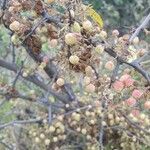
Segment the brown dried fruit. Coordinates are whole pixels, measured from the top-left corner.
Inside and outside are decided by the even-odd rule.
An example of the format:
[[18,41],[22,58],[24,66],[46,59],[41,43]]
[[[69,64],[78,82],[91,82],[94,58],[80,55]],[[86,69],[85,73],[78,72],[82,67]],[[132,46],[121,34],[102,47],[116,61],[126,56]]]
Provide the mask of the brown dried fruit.
[[39,0],[35,0],[35,5],[34,9],[38,15],[41,15],[43,11],[43,6],[41,1]]
[[39,54],[41,51],[41,47],[42,47],[40,39],[36,36],[31,36],[27,38],[26,43],[30,50],[31,48],[32,52],[36,53],[34,54]]

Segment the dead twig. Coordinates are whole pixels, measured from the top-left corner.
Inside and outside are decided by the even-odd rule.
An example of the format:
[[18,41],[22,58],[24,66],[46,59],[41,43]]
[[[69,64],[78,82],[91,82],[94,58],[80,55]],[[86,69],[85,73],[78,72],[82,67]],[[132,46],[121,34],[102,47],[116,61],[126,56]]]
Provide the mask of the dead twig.
[[148,24],[150,20],[150,13],[149,13],[142,23],[135,31],[131,36],[129,39],[129,42],[133,42],[132,41],[136,36],[138,36],[138,35],[142,29],[144,29]]

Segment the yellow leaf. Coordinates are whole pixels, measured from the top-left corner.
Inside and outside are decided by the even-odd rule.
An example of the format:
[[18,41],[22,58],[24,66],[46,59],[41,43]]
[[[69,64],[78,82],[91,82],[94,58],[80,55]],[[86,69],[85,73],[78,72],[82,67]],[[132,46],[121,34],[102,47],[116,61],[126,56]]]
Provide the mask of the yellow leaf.
[[[93,20],[94,21],[98,24],[100,28],[103,28],[103,24],[104,25],[102,17],[93,9],[91,5],[87,6],[86,5],[86,9],[88,16],[90,16]],[[84,4],[84,6],[85,6],[85,5]]]

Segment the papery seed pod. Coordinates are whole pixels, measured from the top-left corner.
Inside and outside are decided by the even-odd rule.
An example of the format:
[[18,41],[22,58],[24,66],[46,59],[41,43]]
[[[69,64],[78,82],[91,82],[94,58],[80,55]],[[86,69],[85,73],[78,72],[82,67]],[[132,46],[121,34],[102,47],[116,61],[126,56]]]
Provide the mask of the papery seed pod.
[[132,43],[136,45],[137,44],[139,43],[139,39],[140,38],[136,37],[132,40]]
[[95,51],[99,53],[100,54],[102,54],[104,51],[104,46],[100,44],[95,47]]
[[13,21],[10,25],[9,27],[12,31],[16,31],[15,32],[20,30],[20,28],[21,24],[17,21]]
[[45,136],[42,132],[40,135],[41,140],[42,139],[46,138],[45,137]]
[[37,136],[35,139],[36,144],[37,143],[41,142],[40,141],[40,140]]
[[119,36],[119,31],[115,29],[115,30],[112,31],[112,35],[115,36]]
[[57,137],[53,137],[53,142],[55,142],[55,144],[58,140],[58,138]]
[[102,39],[106,39],[107,37],[107,32],[103,30],[100,32],[100,36]]
[[93,29],[92,23],[88,20],[87,20],[82,23],[83,29],[85,29],[87,31],[91,32]]
[[90,85],[87,85],[85,89],[86,91],[91,93],[95,92],[95,86],[92,84],[88,84]]
[[53,48],[57,47],[58,43],[58,40],[57,39],[54,39],[50,40],[50,46]]
[[105,68],[109,70],[113,70],[114,68],[115,67],[113,62],[112,61],[108,61],[107,63],[106,61]]
[[81,131],[81,133],[85,135],[87,132],[87,131],[84,127]]
[[54,126],[50,126],[49,129],[50,134],[51,133],[55,132],[56,128]]
[[90,77],[86,76],[85,76],[83,82],[85,85],[91,84],[89,83],[91,82]]
[[49,145],[50,143],[50,139],[45,139],[44,143],[46,144],[44,145]]
[[64,85],[65,82],[63,78],[58,78],[56,82],[58,86],[59,84],[60,87]]
[[73,33],[69,33],[65,35],[65,40],[66,44],[71,46],[72,45],[76,44],[77,42],[76,35]]
[[50,4],[56,0],[46,0],[47,3]]
[[75,13],[74,10],[71,9],[70,12],[71,17],[74,18],[75,17]]
[[150,109],[150,101],[146,101],[144,104],[144,108],[146,109]]
[[69,62],[74,65],[77,65],[79,62],[79,57],[75,55],[71,55],[69,58]]
[[81,27],[79,23],[78,22],[74,22],[74,24],[72,26],[72,31],[75,32],[81,32]]

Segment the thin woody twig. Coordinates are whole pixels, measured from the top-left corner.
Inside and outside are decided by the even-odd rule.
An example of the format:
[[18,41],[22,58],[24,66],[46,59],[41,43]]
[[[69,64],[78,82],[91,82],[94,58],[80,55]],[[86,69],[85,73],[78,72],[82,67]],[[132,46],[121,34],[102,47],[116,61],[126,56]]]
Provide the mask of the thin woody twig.
[[103,113],[102,111],[103,115],[101,117],[100,129],[99,134],[99,138],[100,150],[104,150],[103,140],[104,136],[104,127],[103,123],[105,116],[104,115],[106,111],[106,102],[107,104],[106,100],[108,99],[104,98],[101,104],[102,109]]
[[50,124],[52,121],[52,108],[51,103],[48,107],[48,123]]
[[23,67],[23,62],[22,62],[21,66],[17,74],[15,79],[14,79],[12,87],[15,88],[15,86],[17,82],[17,81],[19,78],[19,77],[21,74]]
[[101,126],[99,134],[99,138],[100,148],[102,150],[104,150],[103,141],[104,129],[104,125],[103,127],[102,121],[104,120],[104,116],[102,116],[101,121]]
[[27,38],[34,33],[35,30],[43,23],[47,21],[47,18],[42,18],[31,30],[25,37],[23,41],[21,42],[24,43]]
[[[22,94],[17,91],[17,95],[12,95],[8,98],[10,99],[13,98],[18,98],[31,102],[38,104],[40,104],[41,106],[41,104],[47,107],[48,106],[51,104],[48,102],[45,103],[43,100],[43,98],[39,98],[39,97],[35,99],[26,95]],[[64,108],[66,106],[63,104],[52,104],[50,105],[54,108],[58,108],[56,109],[60,108]],[[0,104],[0,107],[4,105],[2,104],[6,104],[4,103],[8,101],[7,100],[3,100]],[[0,93],[0,95],[6,97],[4,96],[8,96],[8,93]]]
[[7,1],[9,0],[3,0],[2,6],[2,10],[5,10],[6,9]]
[[129,136],[133,137],[134,136],[135,136],[137,140],[138,140],[144,144],[148,145],[149,147],[150,145],[150,144],[145,142],[142,138],[138,137],[136,134],[132,133],[128,130],[125,128],[121,126],[117,125],[118,126],[111,126],[104,129],[106,130],[110,129],[115,130],[120,130],[125,131],[128,135]]
[[138,62],[134,61],[130,63],[125,63],[131,66],[141,74],[142,74],[144,78],[148,81],[148,84],[150,84],[150,75],[147,71],[142,68]]
[[131,36],[129,39],[129,43],[130,42],[137,36],[138,36],[138,35],[142,29],[144,29],[150,21],[150,13],[149,13],[142,23],[135,31]]
[[[2,100],[4,101],[0,102],[0,107],[4,105],[6,101],[7,100]],[[0,95],[1,95],[1,94],[0,93]]]
[[114,80],[115,81],[118,74],[119,69],[121,64],[118,60],[117,63],[112,73],[110,86],[110,88],[113,82],[114,84]]
[[14,46],[13,42],[11,41],[10,45],[12,52],[12,63],[15,63],[16,59],[15,47]]
[[21,124],[19,125],[24,124],[38,123],[42,121],[41,119],[32,119],[30,120],[15,120],[5,124],[1,125],[0,126],[0,130],[10,126],[18,125]]
[[0,141],[0,144],[4,145],[8,150],[14,150],[14,149],[4,142],[2,141]]
[[106,51],[104,52],[106,52],[111,56],[117,59],[115,60],[121,64],[119,65],[126,64],[132,67],[144,77],[148,82],[149,85],[150,83],[150,77],[149,73],[142,68],[142,65],[141,67],[138,61],[138,58],[137,60],[130,63],[123,59],[122,57],[118,56],[117,55],[115,51],[112,50],[114,49],[108,48],[104,50]]
[[[30,101],[34,101],[34,99],[33,98],[22,94],[17,91],[17,94],[13,95],[14,94],[8,95],[8,93],[1,93],[0,91],[0,95],[5,96],[3,97],[8,97],[9,95],[9,99],[15,98],[19,98]],[[3,103],[7,101],[8,100],[4,100],[4,101],[0,103],[0,106],[4,104]]]

